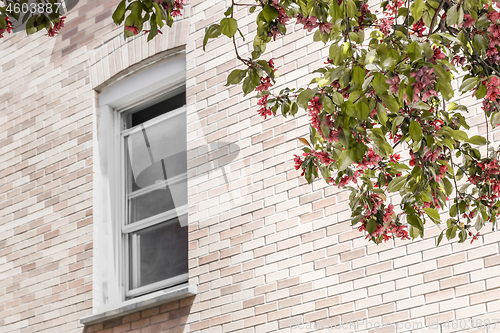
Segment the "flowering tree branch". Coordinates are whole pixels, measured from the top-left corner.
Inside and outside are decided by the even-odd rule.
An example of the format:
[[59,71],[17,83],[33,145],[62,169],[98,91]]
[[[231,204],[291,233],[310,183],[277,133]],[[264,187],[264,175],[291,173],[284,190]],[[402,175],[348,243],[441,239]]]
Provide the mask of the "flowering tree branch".
[[[458,238],[460,242],[477,239],[481,228],[487,223],[494,225],[500,213],[500,149],[490,146],[488,139],[490,123],[493,129],[500,125],[500,14],[497,0],[390,0],[381,3],[382,16],[378,17],[372,13],[366,0],[258,0],[253,4],[232,2],[221,21],[206,28],[203,43],[204,50],[209,40],[223,36],[232,39],[236,57],[245,67],[231,72],[227,78],[227,85],[241,84],[244,96],[256,91],[258,100],[258,113],[265,118],[277,115],[295,116],[302,108],[310,119],[310,136],[298,139],[304,144],[301,155],[295,155],[295,167],[309,183],[321,177],[329,184],[349,190],[353,224],[371,241],[378,243],[396,238],[403,239],[423,237],[426,222],[446,226],[437,240]],[[285,35],[291,23],[313,33],[313,39],[328,48],[329,55],[322,66],[313,72],[317,75],[306,88],[295,89],[286,87],[277,92],[271,92],[278,74],[272,59],[261,59],[268,44]],[[171,26],[175,17],[181,15],[185,0],[122,0],[113,14],[114,23],[123,24],[125,38],[144,32],[153,39],[164,25]],[[458,75],[457,66],[466,72],[458,92],[470,92],[481,102],[487,125],[486,138],[477,135],[468,137],[467,107],[450,101],[456,96],[451,82]],[[247,60],[238,53],[236,33],[244,37],[232,12],[238,9],[246,10],[255,17],[257,32],[253,39],[251,55]],[[8,14],[0,8],[0,35],[10,29]],[[397,207],[391,203],[390,194],[401,196],[401,202]],[[57,23],[55,19],[43,24],[45,28],[55,28]],[[483,157],[476,147],[486,144],[487,152]],[[450,217],[444,221],[441,214],[448,209]],[[397,147],[401,148],[403,156],[393,151]],[[150,31],[142,28],[149,21]],[[455,163],[454,157],[461,158],[460,164]],[[460,187],[460,179],[468,182]]]

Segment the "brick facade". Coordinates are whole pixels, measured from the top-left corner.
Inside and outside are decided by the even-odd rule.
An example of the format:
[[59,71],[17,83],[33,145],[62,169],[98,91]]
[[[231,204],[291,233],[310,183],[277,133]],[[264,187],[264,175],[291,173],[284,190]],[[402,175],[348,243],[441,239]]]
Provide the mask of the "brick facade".
[[[471,318],[475,320],[500,319],[500,233],[483,230],[485,235],[472,245],[444,242],[436,248],[437,227],[428,228],[424,240],[370,245],[349,223],[348,193],[339,191],[320,180],[309,186],[293,168],[293,155],[299,152],[300,144],[296,138],[307,134],[307,117],[263,119],[256,113],[256,99],[243,98],[240,87],[224,87],[228,72],[238,66],[231,44],[224,38],[210,41],[205,52],[201,48],[205,27],[221,18],[228,1],[190,0],[184,18],[149,44],[144,35],[125,41],[109,17],[118,1],[82,0],[69,14],[64,32],[56,38],[45,37],[42,33],[26,37],[21,32],[1,39],[0,128],[0,333],[163,332],[244,333],[293,332],[290,323],[314,322],[325,319],[343,323],[368,318],[372,322],[431,322]],[[189,198],[189,250],[190,284],[198,285],[198,295],[85,327],[78,320],[92,314],[93,198],[93,160],[98,92],[125,72],[138,69],[145,61],[177,47],[185,47],[187,63]],[[308,73],[322,64],[328,53],[299,27],[268,47],[267,58],[273,57],[281,75],[277,84],[287,83],[297,87],[306,85],[311,77]],[[469,119],[475,134],[485,134],[485,128],[479,106],[471,106]],[[246,36],[256,30],[245,10],[239,8],[236,15]],[[483,332],[500,331],[500,324],[493,328],[464,329],[440,325],[440,332],[464,331]],[[237,40],[242,54],[248,53],[252,37]],[[425,331],[392,326],[375,331]],[[473,99],[463,97],[462,102],[472,105]],[[499,140],[499,132],[493,132],[490,139]]]

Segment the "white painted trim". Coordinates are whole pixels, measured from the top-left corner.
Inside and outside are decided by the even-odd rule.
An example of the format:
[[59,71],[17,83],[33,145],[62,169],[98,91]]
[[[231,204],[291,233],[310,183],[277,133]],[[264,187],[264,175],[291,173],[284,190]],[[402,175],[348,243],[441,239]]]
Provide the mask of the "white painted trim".
[[87,324],[101,320],[96,318],[110,318],[115,314],[123,315],[129,309],[138,309],[144,306],[148,307],[155,302],[165,302],[195,294],[191,285],[181,290],[176,287],[125,300],[129,282],[127,253],[128,245],[128,237],[121,232],[125,224],[126,200],[120,200],[120,195],[124,195],[126,185],[123,181],[125,173],[125,164],[121,160],[124,149],[122,137],[123,125],[122,114],[159,97],[167,95],[163,92],[185,85],[186,62],[184,54],[177,54],[134,73],[106,88],[100,93],[95,114],[94,155],[95,160],[94,167],[95,180],[94,185],[94,245],[97,250],[93,258],[93,311],[94,315],[81,320]]
[[122,228],[122,233],[127,234],[141,230],[161,223],[166,223],[170,220],[174,221],[173,219],[179,216],[184,215],[188,213],[188,204],[183,206],[179,207],[157,215],[127,225]]
[[197,295],[198,291],[196,285],[185,285],[183,286],[163,290],[130,300],[122,303],[122,306],[95,313],[79,320],[84,325],[91,325],[139,311],[153,307],[165,303]]
[[166,180],[160,181],[154,184],[140,189],[136,191],[132,192],[128,194],[128,199],[132,199],[137,197],[151,192],[158,189],[164,189],[168,186],[171,186],[181,182],[187,180],[187,173],[184,173],[170,178]]
[[179,108],[168,112],[162,115],[152,119],[134,127],[127,129],[122,131],[122,136],[126,137],[134,133],[136,133],[142,130],[176,116],[183,114],[185,114],[187,109],[186,105],[183,106]]
[[126,297],[133,297],[153,291],[166,288],[173,285],[177,285],[184,282],[187,283],[190,274],[186,273],[180,275],[151,284],[141,287],[136,288],[126,292]]

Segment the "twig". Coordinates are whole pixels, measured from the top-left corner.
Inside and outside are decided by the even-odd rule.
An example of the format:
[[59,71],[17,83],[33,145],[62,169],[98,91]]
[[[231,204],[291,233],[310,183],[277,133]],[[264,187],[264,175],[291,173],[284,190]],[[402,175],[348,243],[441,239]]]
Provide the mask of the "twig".
[[[250,68],[252,67],[252,62],[248,60],[242,59],[238,52],[235,35],[233,35],[232,39],[237,59],[244,63],[246,65]],[[236,5],[234,0],[232,0],[232,6],[234,6]],[[233,18],[233,11],[231,11],[231,18]]]
[[[458,208],[458,202],[459,192],[457,183],[456,178],[455,172],[453,172],[453,178],[456,192],[455,203],[457,206],[457,210]],[[450,155],[450,161],[452,166],[455,166],[455,164],[453,161],[452,156],[452,152],[450,148],[448,148]],[[460,222],[460,212],[458,209],[457,214],[457,220],[459,224]]]
[[429,28],[429,32],[427,36],[428,38],[432,33],[432,31],[436,22],[438,16],[441,9],[443,9],[445,3],[449,1],[447,0],[442,0],[439,5],[435,12],[435,13],[432,19],[431,24]]

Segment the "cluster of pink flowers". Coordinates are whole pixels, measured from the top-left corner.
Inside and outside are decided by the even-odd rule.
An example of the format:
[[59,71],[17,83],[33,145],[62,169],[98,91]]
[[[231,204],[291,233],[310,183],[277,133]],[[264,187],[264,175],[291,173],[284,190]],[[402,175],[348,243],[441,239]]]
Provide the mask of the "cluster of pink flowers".
[[162,4],[166,11],[172,10],[171,11],[171,16],[174,17],[180,16],[182,15],[182,11],[187,1],[188,0],[175,0],[172,6],[172,8],[170,8],[170,4],[166,1],[162,0],[155,0],[158,4]]
[[[279,0],[273,0],[269,2],[269,6],[270,5],[274,7],[278,10],[278,15],[277,22],[283,24],[287,24],[287,23],[291,18],[286,12],[284,8],[279,5]],[[282,34],[279,31],[277,24],[272,24],[271,27],[270,31],[268,34],[268,36],[273,38],[275,41],[277,37]]]
[[370,196],[370,202],[372,206],[371,211],[367,204],[364,205],[365,213],[361,220],[361,224],[358,230],[361,231],[366,231],[367,223],[372,217],[374,215],[378,213],[379,209],[383,209],[383,217],[381,223],[377,223],[376,230],[366,236],[366,239],[374,237],[377,242],[381,235],[384,242],[397,238],[404,240],[410,240],[409,233],[405,230],[406,226],[394,224],[393,221],[395,214],[394,207],[391,203],[387,207],[383,207],[383,200],[378,194],[372,193]]
[[134,26],[125,26],[125,30],[131,31],[134,35],[138,34],[139,32],[138,28]]
[[412,31],[419,37],[423,37],[423,33],[425,30],[426,29],[425,24],[422,18],[421,19],[412,25]]
[[270,77],[266,76],[268,77],[261,77],[260,80],[260,84],[255,89],[256,92],[259,92],[269,90],[273,85],[271,81]]
[[[500,63],[500,58],[497,47],[500,43],[500,26],[498,25],[498,21],[500,18],[500,13],[493,9],[488,12],[487,17],[492,23],[487,29],[488,35],[487,34],[488,44],[488,49],[486,55],[489,61],[496,64]],[[479,31],[475,32],[479,34]]]
[[[425,152],[424,156],[418,159],[418,164],[420,167],[423,163],[427,162],[430,162],[435,163],[437,159],[444,159],[446,158],[444,154],[442,154],[442,149],[438,146],[435,151],[430,149]],[[411,165],[409,166],[413,166],[417,163],[417,159],[415,157],[414,153],[411,149],[409,152],[411,158],[409,163]],[[427,149],[427,147],[424,148]]]
[[433,48],[434,53],[430,60],[429,60],[431,63],[436,64],[436,60],[441,60],[445,58],[446,56],[441,50],[439,47],[435,46]]
[[309,101],[308,108],[308,114],[310,118],[311,122],[311,124],[314,128],[320,132],[321,132],[319,116],[323,107],[317,96],[314,97],[314,98]]
[[[301,167],[304,161],[302,160],[300,156],[296,155],[294,155],[294,160],[295,166],[294,166],[296,170],[299,170]],[[305,172],[305,169],[304,169],[301,174],[301,176],[304,176]],[[303,154],[307,156],[307,154],[305,153]]]
[[386,36],[390,34],[389,33],[394,23],[394,18],[395,14],[398,10],[404,3],[404,0],[398,0],[397,2],[397,6],[395,6],[393,2],[388,2],[384,10],[384,18],[379,19],[377,24],[382,33],[384,33]]
[[[415,78],[416,81],[412,85],[414,88],[414,92],[413,101],[416,102],[420,100],[426,102],[429,97],[434,96],[438,96],[438,92],[431,88],[433,88],[436,82],[434,73],[434,68],[429,68],[425,66],[416,71],[410,74],[410,76]],[[422,96],[419,95],[423,92]]]
[[[431,189],[431,194],[432,198],[431,201],[427,202],[424,202],[423,207],[424,208],[429,208],[433,206],[437,208],[438,209],[442,208],[440,207],[438,199],[436,198],[436,194]],[[421,213],[420,209],[419,207],[415,205],[414,207],[417,212]],[[449,199],[447,196],[446,198],[447,202]]]
[[1,38],[5,37],[3,35],[5,32],[10,33],[11,33],[13,27],[12,22],[9,21],[9,19],[8,15],[5,19],[7,23],[7,28],[5,29],[1,28],[0,31],[0,38]]
[[309,32],[316,28],[320,28],[318,29],[323,33],[330,33],[331,30],[333,26],[332,23],[318,21],[316,17],[312,16],[309,16],[304,18],[301,14],[297,14],[296,16],[297,22],[304,25],[304,29],[305,29]]
[[[328,114],[323,115],[323,122],[320,121],[320,114],[323,107],[320,101],[319,102],[319,97],[315,96],[314,98],[309,101],[308,110],[308,115],[310,116],[311,124],[318,132],[322,137],[322,138],[331,142],[336,142],[339,140],[339,136],[342,131],[342,128],[334,128],[334,120],[332,119],[332,115]],[[321,128],[321,124],[322,125],[330,129],[330,135],[327,137],[325,137]]]
[[266,119],[267,117],[273,115],[273,113],[272,109],[267,107],[267,100],[269,96],[270,95],[264,95],[258,100],[257,104],[262,107],[258,110],[258,113]]
[[466,63],[467,59],[468,58],[457,55],[454,55],[451,61],[451,62],[454,66],[458,66],[458,65],[462,66]]
[[382,160],[381,156],[375,153],[375,151],[371,148],[370,147],[368,153],[364,156],[362,162],[358,163],[357,167],[363,170],[364,170],[370,167],[375,166]]
[[463,27],[468,28],[472,26],[476,20],[472,18],[469,14],[465,14],[464,17],[464,23],[463,21],[460,25],[460,27]]
[[[273,115],[273,113],[272,109],[267,107],[267,102],[269,95],[270,94],[266,94],[261,97],[257,103],[257,104],[262,107],[258,110],[258,113],[266,119],[268,115],[269,116]],[[255,89],[256,92],[260,92],[265,91],[270,89],[273,85],[269,76],[265,76],[260,78],[260,83]],[[276,72],[277,70],[275,67],[273,59],[268,60],[268,64],[272,70]]]
[[370,13],[370,11],[366,2],[363,2],[360,7],[360,15],[358,18],[358,26],[354,27],[354,31],[364,30],[365,25],[364,24],[364,19],[366,18],[366,14]]
[[500,87],[500,80],[496,76],[492,76],[488,82],[488,80],[484,80],[481,84],[486,85],[487,89],[486,95],[485,96],[482,102],[483,106],[483,110],[490,111],[492,110],[492,103],[497,101],[500,94],[499,85]]
[[391,78],[386,80],[386,84],[387,82],[389,85],[389,90],[393,93],[397,95],[399,90],[400,79],[398,74],[396,74]]
[[323,164],[327,166],[331,163],[333,163],[336,161],[333,159],[331,159],[328,153],[324,151],[318,151],[312,150],[311,153],[311,155],[315,157]]
[[[370,167],[378,165],[378,164],[382,159],[381,155],[376,154],[371,147],[368,152],[363,158],[361,162],[357,164],[356,170],[354,172],[352,176],[346,175],[342,176],[342,177],[337,184],[334,178],[330,178],[330,182],[339,187],[340,188],[344,187],[350,183],[350,182],[357,183],[357,178],[362,175],[364,171]],[[391,155],[394,160],[396,157],[395,155]],[[397,155],[398,160],[400,155]]]
[[500,95],[500,91],[498,87],[500,86],[500,81],[496,76],[492,76],[490,82],[487,82],[487,92],[485,98],[491,100],[496,100],[499,95]]
[[484,199],[489,201],[492,205],[495,199],[500,198],[500,179],[498,179],[498,175],[500,175],[500,167],[499,163],[497,159],[492,160],[487,162],[481,163],[477,163],[477,165],[483,172],[479,175],[469,176],[467,181],[474,185],[483,184],[488,184],[491,188],[492,192],[488,195],[480,197],[480,199]]
[[54,24],[48,31],[47,36],[52,37],[56,36],[64,26],[64,20],[67,18],[65,17],[64,16],[59,18],[59,22]]
[[[331,87],[336,88],[337,92],[341,93],[344,98],[347,99],[349,98],[350,94],[349,92],[348,92],[351,87],[349,85],[342,89],[340,86],[339,80],[336,80],[331,83]],[[327,58],[327,62],[328,61],[331,59]]]

